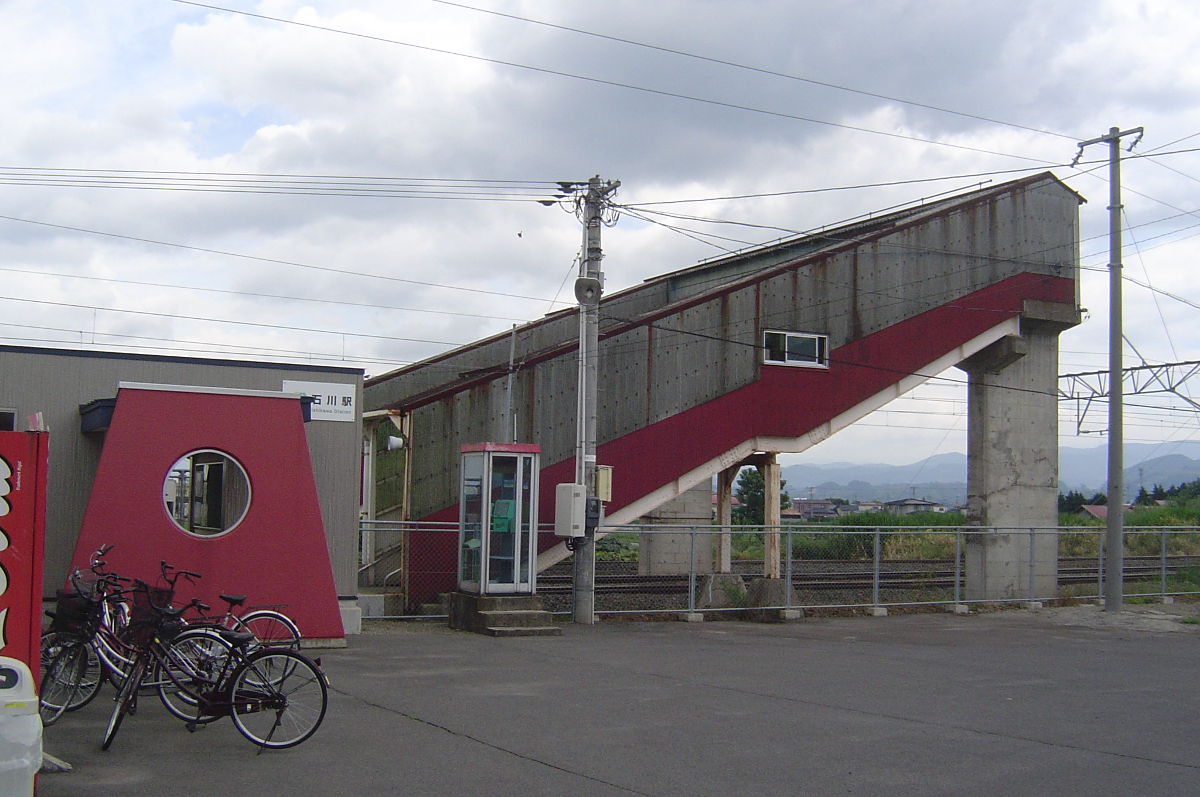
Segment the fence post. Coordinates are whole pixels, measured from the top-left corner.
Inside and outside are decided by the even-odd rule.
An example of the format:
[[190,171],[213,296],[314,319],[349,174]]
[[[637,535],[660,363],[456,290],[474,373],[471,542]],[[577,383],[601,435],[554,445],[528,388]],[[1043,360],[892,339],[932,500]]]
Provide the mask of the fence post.
[[1161,592],[1164,602],[1167,595],[1167,533],[1164,529],[1160,531],[1161,543],[1160,547],[1161,575]]
[[881,547],[881,534],[880,530],[877,526],[874,531],[874,561],[873,584],[873,605],[879,607],[880,587],[880,569]]
[[785,535],[786,544],[785,565],[785,587],[784,592],[785,596],[784,603],[785,609],[790,609],[790,595],[792,587],[792,531],[788,530]]
[[688,609],[689,613],[695,613],[696,577],[696,527],[690,527],[690,544],[689,567],[689,588]]
[[956,532],[955,557],[954,582],[954,605],[957,606],[961,604],[961,568],[962,546],[962,531],[960,527]]
[[1029,528],[1029,559],[1028,574],[1029,582],[1028,597],[1030,605],[1034,603],[1036,599],[1035,594],[1035,558],[1036,554],[1035,541],[1035,528]]

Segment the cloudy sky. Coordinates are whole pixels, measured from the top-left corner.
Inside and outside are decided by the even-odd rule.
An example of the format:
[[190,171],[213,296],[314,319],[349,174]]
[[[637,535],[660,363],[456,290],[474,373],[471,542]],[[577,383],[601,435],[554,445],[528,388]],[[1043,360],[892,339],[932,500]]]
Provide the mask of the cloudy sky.
[[[1200,151],[1200,33],[1200,5],[1184,0],[976,0],[838,0],[671,0],[591,3],[545,0],[344,0],[187,3],[176,0],[0,0],[0,265],[0,342],[337,363],[381,373],[565,306],[581,236],[573,214],[535,201],[553,197],[556,180],[619,179],[618,203],[634,206],[603,234],[608,291],[735,249],[904,202],[1050,168],[1091,201],[1082,208],[1085,324],[1062,337],[1062,372],[1104,369],[1107,332],[1107,186],[1102,147],[1089,148],[1079,169],[1069,168],[1078,143],[1118,126],[1147,132],[1124,166],[1126,226],[1126,352],[1133,363],[1200,359],[1200,291],[1193,266],[1200,251]],[[901,463],[966,447],[962,374],[948,376],[811,451],[806,461],[860,460],[863,441],[872,441],[873,460]],[[1177,408],[1130,409],[1128,438],[1151,441],[1200,440],[1197,418]],[[1103,438],[1075,435],[1074,415],[1063,408],[1063,443],[1090,447]]]

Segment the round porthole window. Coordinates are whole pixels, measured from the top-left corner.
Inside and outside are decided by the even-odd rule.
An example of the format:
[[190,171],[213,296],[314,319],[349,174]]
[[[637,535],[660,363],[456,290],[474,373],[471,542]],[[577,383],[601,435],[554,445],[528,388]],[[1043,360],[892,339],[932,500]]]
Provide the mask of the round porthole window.
[[251,496],[250,484],[246,472],[239,462],[227,454],[216,450],[207,449],[193,451],[178,459],[172,466],[166,476],[163,487],[163,499],[165,508],[175,525],[185,532],[200,537],[215,537],[229,532],[241,522],[249,508]]

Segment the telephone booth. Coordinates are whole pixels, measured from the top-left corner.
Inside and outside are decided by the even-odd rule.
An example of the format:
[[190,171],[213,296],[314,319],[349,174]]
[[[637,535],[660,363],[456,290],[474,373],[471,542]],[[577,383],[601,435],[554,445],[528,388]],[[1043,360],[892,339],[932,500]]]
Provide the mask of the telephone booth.
[[538,487],[540,446],[532,444],[481,443],[462,446],[460,476],[459,590],[483,595],[532,594],[536,592],[536,563]]

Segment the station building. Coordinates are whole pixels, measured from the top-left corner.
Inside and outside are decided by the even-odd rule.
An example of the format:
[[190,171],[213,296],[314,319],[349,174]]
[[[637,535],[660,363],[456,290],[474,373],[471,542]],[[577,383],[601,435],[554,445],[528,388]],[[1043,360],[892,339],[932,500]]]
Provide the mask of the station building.
[[216,608],[216,592],[247,593],[250,603],[280,603],[302,608],[318,594],[321,611],[312,616],[316,637],[341,637],[337,605],[351,605],[356,595],[363,371],[353,368],[117,353],[77,349],[0,346],[0,431],[25,431],[37,427],[50,432],[46,512],[44,596],[50,599],[98,543],[115,545],[108,558],[113,571],[153,581],[161,561],[205,575],[197,589]]

